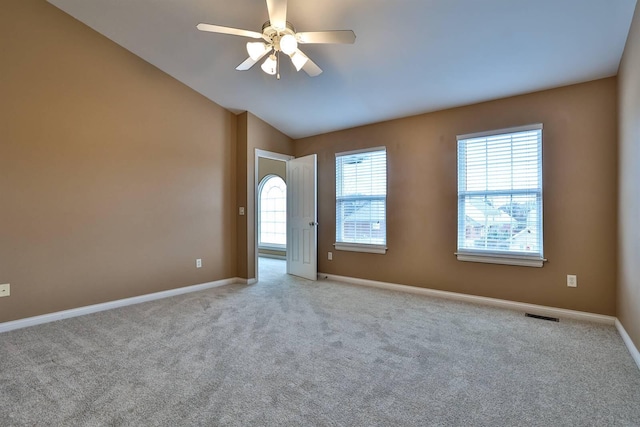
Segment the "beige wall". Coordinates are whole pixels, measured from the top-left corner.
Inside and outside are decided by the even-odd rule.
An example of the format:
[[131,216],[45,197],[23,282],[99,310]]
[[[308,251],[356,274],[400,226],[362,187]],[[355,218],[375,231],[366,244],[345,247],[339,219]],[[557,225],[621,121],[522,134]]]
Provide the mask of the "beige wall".
[[[640,20],[637,11],[622,65],[620,79],[620,263],[616,270],[617,107],[615,78],[387,122],[294,141],[248,112],[236,117],[42,0],[5,0],[0,3],[0,39],[2,70],[0,85],[0,283],[12,283],[11,297],[0,299],[0,322],[234,276],[255,278],[255,175],[254,152],[256,148],[300,156],[317,152],[319,165],[319,271],[607,314],[616,314],[616,273],[620,274],[618,315],[636,343],[640,342],[639,234],[634,222],[640,215],[638,166],[640,162],[639,127]],[[545,256],[550,260],[543,269],[464,263],[455,260],[456,210],[456,134],[544,122]],[[333,251],[335,218],[335,151],[386,145],[389,158],[388,254],[376,255]],[[573,290],[565,286],[565,274],[578,274],[579,287]],[[194,269],[195,258],[203,258],[204,268]],[[239,217],[237,207],[245,206],[247,215]],[[329,250],[334,252],[334,261],[325,259]]]
[[[616,77],[603,80],[371,125],[295,141],[296,157],[312,153],[318,153],[319,268],[321,272],[424,287],[611,315],[615,315],[616,253],[616,224],[617,112]],[[523,125],[543,122],[544,233],[546,265],[542,268],[533,268],[460,262],[455,258],[457,217],[456,135]],[[333,249],[335,234],[335,153],[349,150],[386,145],[388,160],[388,253],[383,255],[338,251]],[[578,274],[578,288],[567,288],[566,274]],[[333,251],[333,261],[327,261],[327,251]]]
[[259,158],[258,175],[258,183],[260,183],[265,176],[270,175],[279,175],[286,183],[286,167],[287,163],[284,161],[261,157]]
[[620,67],[619,78],[619,135],[620,139],[619,202],[619,271],[618,300],[618,317],[635,344],[640,350],[640,228],[638,223],[640,219],[640,6],[636,6],[635,14]]
[[238,206],[245,206],[246,216],[240,217],[238,228],[238,271],[239,277],[250,279],[256,278],[256,265],[257,261],[256,244],[257,225],[256,220],[256,179],[255,150],[259,149],[287,155],[293,155],[293,141],[288,137],[254,115],[250,113],[243,113],[238,118],[238,130],[239,134],[238,143]]
[[247,215],[238,215],[238,208],[244,207],[246,213],[247,201],[247,185],[248,163],[247,150],[248,152],[248,121],[249,113],[245,112],[237,116],[236,149],[236,198],[235,214],[237,215],[236,228],[237,267],[236,269],[238,277],[249,278],[247,272],[248,266]]
[[[42,0],[3,0],[0,4],[0,203],[0,283],[11,283],[11,296],[0,300],[0,322],[236,276],[235,225],[235,116]],[[195,258],[203,258],[203,268],[195,269]]]

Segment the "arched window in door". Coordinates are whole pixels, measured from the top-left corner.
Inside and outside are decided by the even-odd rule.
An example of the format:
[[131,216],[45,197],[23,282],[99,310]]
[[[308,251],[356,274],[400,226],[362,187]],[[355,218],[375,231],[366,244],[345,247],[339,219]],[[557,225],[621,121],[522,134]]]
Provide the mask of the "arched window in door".
[[258,193],[258,228],[258,244],[262,248],[286,249],[286,185],[283,179],[276,175],[266,175],[259,184]]

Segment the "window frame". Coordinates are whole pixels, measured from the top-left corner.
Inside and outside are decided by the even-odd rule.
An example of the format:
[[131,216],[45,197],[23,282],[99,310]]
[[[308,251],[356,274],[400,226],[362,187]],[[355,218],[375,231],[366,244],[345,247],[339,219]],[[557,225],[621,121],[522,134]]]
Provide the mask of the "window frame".
[[285,251],[287,247],[286,242],[286,229],[287,223],[285,218],[285,244],[269,243],[265,243],[261,241],[262,218],[262,192],[266,184],[270,179],[279,178],[285,184],[285,213],[286,211],[286,182],[282,176],[272,173],[264,176],[258,185],[257,198],[258,207],[257,212],[258,212],[257,225],[257,239],[258,249]]
[[[379,146],[368,148],[335,153],[335,180],[335,207],[334,212],[336,213],[335,222],[336,229],[334,234],[335,240],[334,247],[336,250],[380,254],[385,254],[387,250],[387,214],[388,174],[388,159],[386,146]],[[382,200],[384,203],[384,221],[385,225],[384,234],[384,244],[360,243],[339,241],[338,238],[339,225],[338,210],[339,199],[345,200],[349,199],[356,200]],[[337,190],[339,179],[337,162],[338,158],[348,156],[367,153],[384,151],[385,155],[385,166],[384,171],[385,175],[385,195],[359,196],[338,196]]]
[[[497,264],[533,267],[542,267],[547,260],[544,258],[543,197],[543,125],[538,123],[529,125],[461,135],[457,135],[457,199],[458,207],[457,218],[456,255],[458,260],[462,261]],[[465,248],[460,248],[461,225],[467,223],[460,218],[464,214],[464,201],[467,196],[491,196],[510,195],[515,196],[525,194],[535,194],[539,217],[537,226],[539,230],[538,235],[540,248],[539,253],[529,255],[523,252],[509,251],[476,250]],[[508,134],[512,134],[529,131],[540,131],[539,145],[537,149],[538,166],[538,187],[532,191],[528,189],[491,190],[465,191],[461,190],[461,153],[460,142],[474,138],[493,137]]]

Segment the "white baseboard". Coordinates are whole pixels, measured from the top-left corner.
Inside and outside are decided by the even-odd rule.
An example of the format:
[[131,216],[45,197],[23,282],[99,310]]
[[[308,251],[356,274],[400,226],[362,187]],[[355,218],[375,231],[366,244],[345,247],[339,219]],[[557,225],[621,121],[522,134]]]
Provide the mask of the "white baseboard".
[[616,328],[621,336],[633,359],[637,365],[640,370],[640,352],[634,344],[632,340],[621,323],[617,318],[615,324]]
[[57,312],[0,323],[0,333],[23,328],[84,315],[112,309],[170,297],[188,293],[200,291],[216,287],[234,284],[246,284],[248,279],[232,278],[215,281],[153,293],[102,303],[70,309]]
[[318,279],[324,278],[356,285],[366,286],[389,290],[405,292],[478,304],[486,305],[551,317],[555,317],[588,321],[612,325],[617,321],[616,317],[585,312],[531,304],[487,297],[431,289],[427,288],[376,281],[322,273],[318,273]]

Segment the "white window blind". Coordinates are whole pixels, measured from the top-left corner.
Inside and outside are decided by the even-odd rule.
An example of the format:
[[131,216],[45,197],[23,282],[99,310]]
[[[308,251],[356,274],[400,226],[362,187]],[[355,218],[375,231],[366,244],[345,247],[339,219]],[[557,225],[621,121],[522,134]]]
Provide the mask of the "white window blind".
[[542,124],[523,127],[469,135],[458,136],[458,259],[466,261],[488,262],[542,267],[543,257],[542,197]]
[[380,253],[384,253],[386,249],[386,214],[387,174],[386,147],[372,149],[348,152],[336,154],[336,249]]

